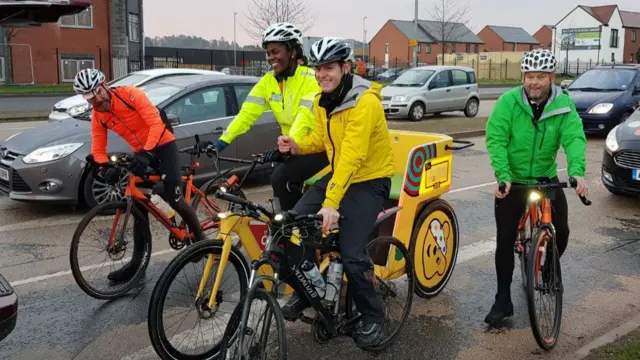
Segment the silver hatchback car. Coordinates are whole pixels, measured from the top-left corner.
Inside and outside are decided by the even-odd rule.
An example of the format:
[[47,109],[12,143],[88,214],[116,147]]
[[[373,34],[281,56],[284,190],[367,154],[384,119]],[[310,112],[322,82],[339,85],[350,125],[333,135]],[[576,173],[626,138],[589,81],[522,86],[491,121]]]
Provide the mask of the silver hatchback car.
[[479,109],[479,92],[474,70],[468,67],[458,66],[423,66],[407,70],[389,85],[381,89],[382,101],[385,113],[389,117],[408,118],[412,121],[420,121],[425,114],[438,114],[451,111],[463,111],[466,117],[475,117]]

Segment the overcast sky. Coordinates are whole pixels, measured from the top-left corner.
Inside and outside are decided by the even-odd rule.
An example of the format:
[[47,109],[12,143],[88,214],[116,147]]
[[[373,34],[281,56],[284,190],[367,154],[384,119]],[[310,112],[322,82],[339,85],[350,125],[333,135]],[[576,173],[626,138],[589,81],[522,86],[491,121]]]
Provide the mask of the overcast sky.
[[[233,38],[233,14],[237,11],[237,42],[243,45],[255,43],[239,24],[246,21],[247,0],[144,0],[144,19],[146,36],[159,36],[175,34],[195,35],[210,39],[218,39],[223,36],[230,42]],[[315,25],[303,36],[325,36],[332,35],[361,40],[363,36],[362,18],[366,15],[367,42],[381,28],[388,19],[412,20],[414,15],[415,0],[312,0],[312,11],[316,16]],[[591,0],[586,0],[579,3],[571,0],[456,0],[469,3],[468,19],[475,34],[487,25],[520,26],[532,34],[544,24],[555,24],[578,4],[594,6],[610,4]],[[640,12],[640,0],[618,0],[617,5],[623,10]],[[419,13],[421,19],[429,19],[429,14],[433,8],[433,1],[419,0]]]

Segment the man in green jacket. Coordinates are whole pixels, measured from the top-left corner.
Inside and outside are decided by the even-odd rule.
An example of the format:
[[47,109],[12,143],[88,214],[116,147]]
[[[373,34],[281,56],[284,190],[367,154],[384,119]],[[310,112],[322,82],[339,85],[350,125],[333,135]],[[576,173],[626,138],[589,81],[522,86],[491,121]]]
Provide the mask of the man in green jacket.
[[[511,184],[532,184],[544,179],[548,181],[558,181],[556,157],[561,144],[565,152],[568,164],[568,175],[577,179],[576,193],[587,196],[588,187],[584,179],[586,164],[585,154],[586,142],[582,121],[577,112],[573,101],[558,87],[554,85],[556,62],[555,56],[548,50],[537,49],[527,53],[522,60],[521,69],[524,75],[523,84],[502,95],[497,101],[486,126],[486,143],[491,163],[497,182],[495,190],[495,215],[497,230],[497,244],[495,258],[498,286],[494,304],[484,321],[494,327],[502,327],[504,318],[514,315],[510,292],[514,265],[514,247],[519,221],[525,209],[527,198],[527,191],[510,191]],[[567,246],[569,234],[567,200],[562,190],[556,192],[552,200],[553,214],[553,224],[557,233],[557,246],[561,257]],[[498,188],[500,182],[506,183],[506,191],[502,194]]]

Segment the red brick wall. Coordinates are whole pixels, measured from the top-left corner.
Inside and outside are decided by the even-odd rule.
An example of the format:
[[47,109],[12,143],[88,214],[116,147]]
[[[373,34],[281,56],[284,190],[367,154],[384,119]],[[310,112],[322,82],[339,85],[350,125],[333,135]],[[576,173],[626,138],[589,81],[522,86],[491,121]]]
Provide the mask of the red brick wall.
[[540,46],[547,49],[551,49],[552,45],[552,33],[553,35],[552,29],[546,26],[544,26],[538,30],[533,36],[536,40],[540,42]]
[[[93,29],[82,29],[61,27],[58,23],[52,24],[44,24],[39,27],[19,29],[18,33],[12,40],[12,44],[28,44],[31,48],[31,55],[33,59],[33,75],[37,84],[49,84],[62,82],[62,71],[59,59],[66,55],[73,56],[93,56],[96,68],[101,69],[109,79],[111,78],[109,70],[110,57],[109,24],[109,1],[101,0],[91,0],[93,7]],[[15,45],[12,49],[12,60],[14,83],[21,83],[30,82],[32,77],[31,62],[29,58],[29,52],[27,46]]]
[[486,25],[477,35],[485,44],[480,45],[480,52],[489,51],[505,51],[503,48],[503,40],[492,30]]
[[[640,53],[640,29],[625,28],[624,47],[624,63],[638,63],[638,53]],[[632,34],[635,30],[635,41],[632,41]]]
[[409,48],[408,43],[409,39],[394,25],[390,22],[387,22],[369,42],[371,62],[375,62],[375,66],[379,67],[383,65],[385,60],[385,52],[386,44],[389,44],[389,60],[390,66],[395,66],[396,58],[399,65],[408,63],[413,55],[411,51],[411,58],[409,56]]

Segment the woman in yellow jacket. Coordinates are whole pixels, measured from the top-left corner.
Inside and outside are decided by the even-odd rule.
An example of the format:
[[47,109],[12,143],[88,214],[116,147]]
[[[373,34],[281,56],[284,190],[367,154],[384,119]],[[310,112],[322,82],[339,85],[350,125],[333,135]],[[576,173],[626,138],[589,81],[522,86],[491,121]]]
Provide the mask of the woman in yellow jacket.
[[[309,154],[326,152],[331,166],[331,172],[311,186],[293,209],[300,214],[317,212],[323,215],[323,231],[334,227],[341,213],[345,218],[340,225],[339,245],[348,281],[349,290],[353,295],[358,311],[363,314],[364,325],[355,343],[362,347],[376,345],[381,339],[384,320],[382,301],[370,280],[373,270],[372,263],[365,250],[369,235],[390,191],[391,178],[394,174],[394,162],[390,137],[381,101],[380,87],[351,73],[349,58],[352,50],[348,42],[341,38],[327,37],[313,44],[310,53],[310,62],[315,68],[315,75],[322,92],[314,99],[315,132],[299,141],[287,136],[279,137],[279,150],[301,156]],[[308,305],[307,299],[303,299],[295,294],[283,308],[283,313],[287,319],[295,319]],[[315,251],[307,249],[303,253],[302,270],[312,270]]]
[[[276,23],[268,27],[263,34],[262,45],[266,51],[267,59],[273,70],[264,75],[249,93],[238,114],[215,144],[218,151],[222,151],[237,137],[247,132],[255,121],[266,111],[271,110],[281,128],[283,134],[291,137],[299,142],[313,131],[315,124],[313,110],[313,99],[320,91],[312,69],[301,64],[304,60],[302,48],[302,33],[294,25],[287,23]],[[279,151],[275,148],[265,152],[265,161],[281,162],[275,170],[271,179],[274,195],[280,199],[283,210],[290,210],[300,198],[303,182],[317,173],[328,165],[327,153],[319,153],[296,157],[284,161]]]

